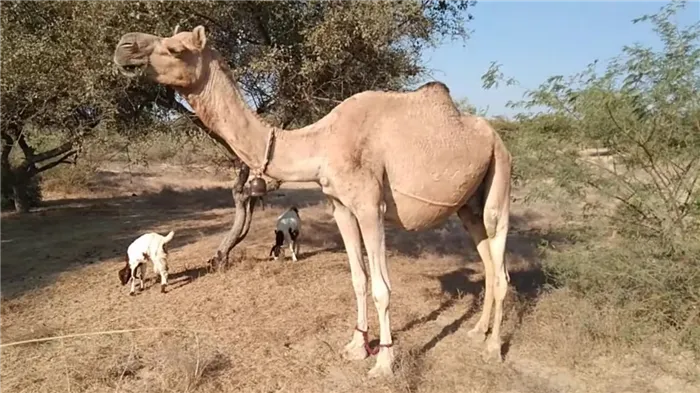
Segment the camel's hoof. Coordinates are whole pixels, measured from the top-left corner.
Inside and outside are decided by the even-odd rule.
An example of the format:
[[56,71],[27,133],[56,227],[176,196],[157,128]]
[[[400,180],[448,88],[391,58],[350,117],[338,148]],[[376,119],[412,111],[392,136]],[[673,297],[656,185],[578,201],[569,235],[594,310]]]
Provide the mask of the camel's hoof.
[[130,292],[129,295],[131,296],[135,296],[135,292]]
[[389,365],[380,364],[378,361],[373,368],[368,372],[368,378],[390,378],[394,376],[391,366]]
[[484,331],[477,326],[472,329],[468,331],[467,336],[473,341],[477,343],[481,343],[486,339],[486,335],[485,331]]
[[501,363],[504,361],[501,352],[501,347],[500,343],[489,343],[486,348],[482,354],[483,360],[488,363]]
[[161,285],[161,287],[160,292],[162,293],[166,293],[166,287],[165,285]]
[[364,346],[356,346],[351,342],[346,345],[342,352],[343,358],[347,360],[353,361],[366,359],[369,356]]

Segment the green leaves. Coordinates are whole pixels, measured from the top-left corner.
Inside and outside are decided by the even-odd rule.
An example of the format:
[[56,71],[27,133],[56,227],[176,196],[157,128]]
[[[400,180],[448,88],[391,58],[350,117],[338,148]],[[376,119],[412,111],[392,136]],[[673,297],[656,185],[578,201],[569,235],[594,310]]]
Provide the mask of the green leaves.
[[[524,101],[513,104],[516,108],[542,110],[539,114],[522,115],[520,132],[508,140],[515,150],[516,165],[522,165],[532,177],[552,177],[556,183],[572,191],[583,186],[603,195],[609,201],[596,206],[597,213],[627,227],[636,226],[638,231],[669,245],[698,230],[698,216],[692,217],[689,201],[697,200],[699,195],[700,161],[700,49],[700,22],[684,28],[673,23],[673,16],[683,7],[682,3],[675,2],[665,5],[658,14],[645,16],[635,21],[650,23],[664,45],[658,50],[638,44],[621,48],[621,54],[608,63],[601,74],[596,60],[583,71],[568,77],[560,75],[550,77],[536,89],[527,90]],[[612,154],[610,161],[584,160],[577,154],[557,154],[557,151],[572,151],[593,147],[606,147]],[[506,79],[495,61],[482,78],[485,88],[493,88]]]
[[339,101],[357,92],[369,89],[397,89],[413,81],[424,72],[420,58],[421,50],[445,37],[466,37],[465,22],[472,17],[465,11],[475,3],[470,1],[378,2],[349,3],[340,1],[264,2],[229,2],[211,1],[189,2],[138,1],[101,3],[8,1],[2,3],[2,93],[3,103],[2,120],[39,125],[60,125],[61,119],[78,106],[88,104],[100,108],[106,126],[129,130],[137,129],[159,118],[148,115],[154,102],[171,109],[179,106],[163,88],[152,84],[133,82],[114,74],[111,59],[114,46],[121,35],[129,31],[143,31],[164,36],[170,35],[177,23],[185,30],[201,24],[207,29],[211,42],[228,60],[246,93],[274,121],[284,124],[305,124],[320,117]]

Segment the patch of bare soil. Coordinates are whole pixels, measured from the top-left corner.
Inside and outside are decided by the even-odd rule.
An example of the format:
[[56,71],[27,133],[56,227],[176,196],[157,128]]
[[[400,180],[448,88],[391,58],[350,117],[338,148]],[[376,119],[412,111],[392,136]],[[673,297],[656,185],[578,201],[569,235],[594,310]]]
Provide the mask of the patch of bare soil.
[[[481,310],[483,284],[481,263],[470,240],[456,218],[433,230],[412,234],[389,229],[387,239],[392,280],[392,323],[397,355],[396,376],[390,380],[370,380],[365,376],[375,359],[349,363],[338,355],[350,337],[355,319],[355,302],[342,241],[324,198],[315,186],[286,184],[266,198],[266,210],[257,210],[247,239],[234,250],[237,263],[224,273],[208,273],[205,265],[233,220],[231,181],[215,177],[204,169],[196,173],[163,166],[124,173],[117,169],[103,171],[100,192],[46,201],[46,206],[27,217],[2,216],[1,317],[2,343],[80,333],[146,328],[171,329],[107,333],[2,348],[1,379],[4,392],[333,392],[382,391],[395,392],[699,392],[693,359],[663,355],[653,358],[610,350],[591,350],[591,344],[567,337],[567,308],[560,295],[542,295],[543,276],[538,267],[538,244],[564,242],[555,232],[541,229],[559,219],[547,206],[537,210],[514,206],[508,265],[512,279],[507,301],[503,364],[483,363],[480,354],[485,346],[472,343],[466,335]],[[149,264],[147,290],[131,298],[116,278],[129,242],[148,230],[164,234],[174,229],[170,260],[172,285],[161,295]],[[269,260],[275,217],[292,204],[298,206],[304,223],[300,262]],[[376,314],[369,298],[371,337],[377,338]]]

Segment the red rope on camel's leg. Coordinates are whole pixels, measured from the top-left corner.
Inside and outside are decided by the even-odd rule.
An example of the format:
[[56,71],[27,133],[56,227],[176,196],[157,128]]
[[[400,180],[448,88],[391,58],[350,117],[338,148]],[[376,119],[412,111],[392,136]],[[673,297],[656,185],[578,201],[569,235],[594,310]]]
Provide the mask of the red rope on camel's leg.
[[357,327],[355,328],[358,332],[362,333],[364,341],[364,346],[369,355],[377,355],[381,347],[388,348],[389,348],[393,346],[393,342],[389,344],[382,344],[380,343],[376,348],[372,349],[369,344],[368,335],[368,331],[365,331],[361,330]]

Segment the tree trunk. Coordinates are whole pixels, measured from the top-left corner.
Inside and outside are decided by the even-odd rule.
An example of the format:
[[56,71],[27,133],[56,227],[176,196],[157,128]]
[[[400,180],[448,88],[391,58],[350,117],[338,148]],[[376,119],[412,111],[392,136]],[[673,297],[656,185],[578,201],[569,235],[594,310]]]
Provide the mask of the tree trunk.
[[28,186],[29,180],[22,177],[18,176],[14,178],[12,187],[13,193],[13,199],[16,213],[28,213],[31,208],[31,200],[30,196],[28,192]]

